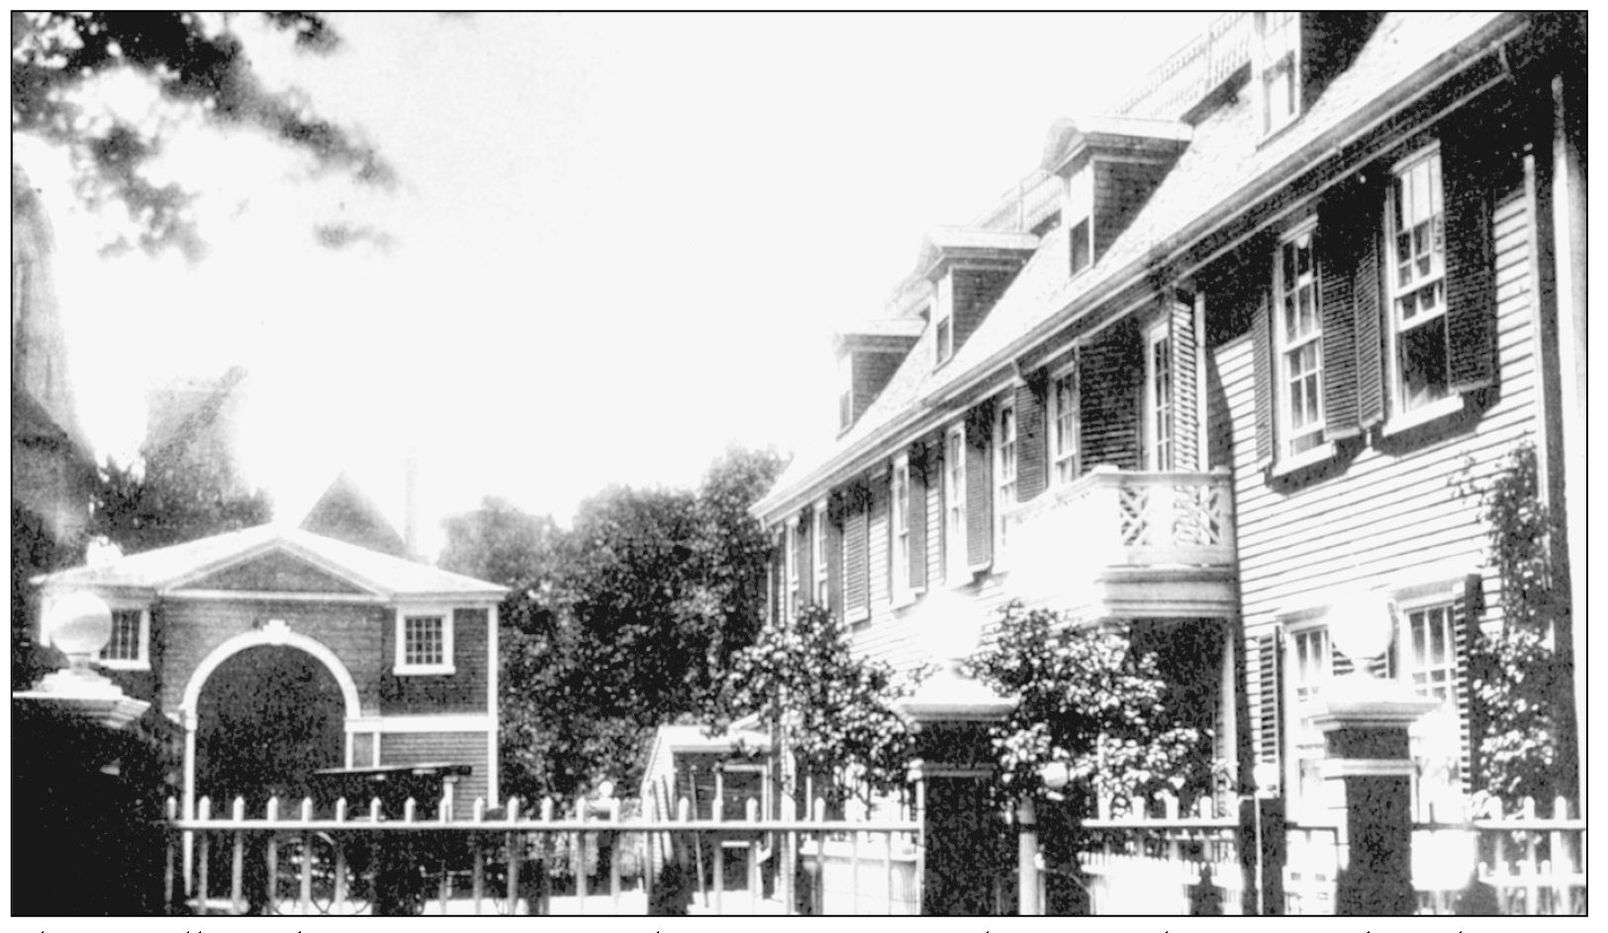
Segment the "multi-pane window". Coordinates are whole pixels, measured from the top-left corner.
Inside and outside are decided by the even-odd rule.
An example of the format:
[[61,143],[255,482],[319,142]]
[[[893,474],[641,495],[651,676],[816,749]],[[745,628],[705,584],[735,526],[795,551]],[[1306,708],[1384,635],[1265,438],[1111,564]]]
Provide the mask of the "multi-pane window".
[[1298,113],[1301,107],[1298,76],[1300,39],[1300,13],[1284,11],[1256,13],[1258,51],[1257,58],[1264,134],[1273,132],[1290,122]]
[[411,615],[404,618],[403,664],[410,667],[438,667],[448,664],[446,649],[446,618],[442,615]]
[[1297,799],[1303,807],[1319,807],[1323,798],[1323,778],[1321,772],[1323,753],[1322,735],[1311,723],[1313,703],[1331,672],[1331,655],[1327,629],[1320,627],[1290,632],[1287,648],[1287,677],[1295,727],[1291,732],[1292,753],[1290,777],[1297,789]]
[[839,430],[845,430],[851,426],[853,421],[853,396],[852,375],[853,371],[852,354],[844,353],[838,360],[838,370],[837,375],[839,390]]
[[1080,419],[1078,385],[1076,372],[1068,372],[1053,379],[1050,396],[1051,406],[1051,454],[1054,478],[1057,483],[1069,483],[1079,475],[1078,452],[1078,437],[1080,430]]
[[999,545],[1003,547],[1006,542],[1006,512],[1016,499],[1017,469],[1017,427],[1014,408],[1008,405],[999,409],[997,428],[995,432],[997,495],[994,512]]
[[812,542],[812,571],[814,578],[814,604],[826,608],[829,600],[827,554],[827,512],[824,503],[815,507],[811,526]]
[[1297,454],[1318,446],[1323,442],[1324,416],[1321,394],[1322,354],[1322,327],[1318,304],[1318,275],[1314,247],[1314,228],[1308,225],[1280,243],[1275,271],[1275,324],[1280,375],[1278,398],[1282,444],[1286,453]]
[[891,489],[891,525],[893,543],[890,570],[895,592],[909,588],[910,545],[909,474],[909,463],[902,458],[894,464]]
[[113,611],[110,639],[100,652],[99,659],[104,662],[113,662],[111,666],[126,666],[147,663],[147,633],[144,610],[135,609]]
[[1169,470],[1173,468],[1174,415],[1172,381],[1172,344],[1168,323],[1164,321],[1151,330],[1147,340],[1146,405],[1147,467],[1153,470]]
[[1446,604],[1410,610],[1406,614],[1406,629],[1403,648],[1403,666],[1414,689],[1422,696],[1443,701],[1452,700],[1456,689],[1456,658],[1452,608]]
[[1395,399],[1401,411],[1411,411],[1447,396],[1449,383],[1449,360],[1446,315],[1444,214],[1439,149],[1431,149],[1404,160],[1395,171],[1389,200],[1388,219],[1390,315],[1392,344],[1391,367],[1396,382]]
[[946,520],[945,529],[945,545],[948,573],[951,579],[962,579],[967,569],[967,558],[965,537],[966,520],[965,445],[963,430],[957,427],[950,430],[946,436],[944,475],[944,485]]

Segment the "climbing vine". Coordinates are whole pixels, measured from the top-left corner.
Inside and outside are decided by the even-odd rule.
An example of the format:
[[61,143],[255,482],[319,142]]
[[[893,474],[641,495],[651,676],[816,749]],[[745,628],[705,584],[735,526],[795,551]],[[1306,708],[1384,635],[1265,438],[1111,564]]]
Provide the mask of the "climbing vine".
[[1513,451],[1503,468],[1480,494],[1491,547],[1491,558],[1501,582],[1503,615],[1500,629],[1476,632],[1470,647],[1470,673],[1475,716],[1479,724],[1476,789],[1509,802],[1529,795],[1543,801],[1570,790],[1575,769],[1567,719],[1571,694],[1570,674],[1557,655],[1557,638],[1567,631],[1569,607],[1567,596],[1556,584],[1549,540],[1554,530],[1552,517],[1540,496],[1536,450],[1526,443]]

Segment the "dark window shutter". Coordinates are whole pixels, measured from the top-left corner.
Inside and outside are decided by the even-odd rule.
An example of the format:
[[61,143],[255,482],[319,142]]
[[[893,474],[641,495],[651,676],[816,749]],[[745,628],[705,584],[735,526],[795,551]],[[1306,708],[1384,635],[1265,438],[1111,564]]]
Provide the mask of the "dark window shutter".
[[1348,675],[1354,673],[1355,665],[1352,659],[1343,652],[1333,647],[1332,638],[1330,644],[1330,672],[1332,676],[1337,677]]
[[841,498],[834,495],[829,501],[826,516],[826,542],[828,601],[827,609],[833,619],[842,621],[844,610],[843,588],[844,580],[843,551],[843,515]]
[[1272,462],[1275,451],[1273,401],[1274,395],[1271,336],[1271,313],[1269,293],[1264,289],[1260,294],[1257,309],[1252,319],[1252,354],[1254,393],[1254,420],[1256,440],[1256,453],[1258,464],[1264,466]]
[[1015,415],[1017,427],[1017,501],[1027,501],[1037,496],[1047,486],[1047,428],[1045,420],[1045,395],[1047,380],[1039,377],[1017,387],[1015,398]]
[[1489,142],[1480,140],[1471,130],[1449,135],[1441,149],[1444,207],[1445,213],[1447,329],[1450,387],[1456,393],[1490,387],[1496,378],[1496,316],[1490,192],[1497,161]]
[[1171,380],[1173,416],[1173,467],[1179,470],[1195,470],[1199,464],[1199,444],[1200,430],[1198,404],[1197,357],[1198,349],[1194,310],[1189,302],[1174,301],[1170,313],[1171,356],[1173,371]]
[[1483,610],[1482,579],[1476,574],[1467,578],[1462,598],[1456,600],[1454,606],[1455,698],[1460,728],[1460,759],[1464,793],[1470,792],[1474,785],[1474,776],[1477,763],[1475,753],[1478,739],[1484,731],[1484,724],[1475,721],[1476,708],[1472,701],[1470,652],[1480,632],[1480,616]]
[[869,607],[868,583],[868,504],[865,490],[856,488],[849,491],[845,518],[844,545],[845,579],[844,584],[845,616],[853,615],[862,612]]
[[1256,762],[1278,765],[1281,759],[1282,715],[1282,648],[1278,631],[1255,637],[1253,649],[1257,664],[1257,675],[1253,683],[1255,695],[1252,701],[1258,715],[1256,738]]
[[1347,438],[1359,434],[1356,306],[1355,295],[1358,258],[1365,242],[1371,247],[1372,240],[1367,199],[1357,196],[1354,185],[1343,185],[1333,190],[1320,209],[1316,238],[1319,284],[1319,307],[1322,323],[1322,397],[1325,416],[1324,439]]
[[1354,201],[1356,206],[1358,230],[1351,292],[1353,336],[1357,393],[1357,429],[1364,432],[1383,421],[1385,374],[1383,362],[1383,287],[1380,258],[1383,210],[1388,188],[1388,175],[1380,171],[1374,181],[1359,183]]
[[1135,321],[1130,318],[1117,324],[1078,351],[1078,366],[1080,421],[1079,452],[1080,468],[1083,472],[1106,463],[1130,471],[1140,467],[1140,424],[1141,396],[1144,367],[1142,339]]
[[814,605],[813,555],[812,538],[812,522],[813,514],[811,509],[806,508],[801,515],[797,528],[796,548],[801,605]]
[[908,500],[906,510],[909,523],[909,560],[908,579],[910,588],[915,589],[925,587],[927,580],[927,472],[924,448],[919,445],[911,449],[909,456],[909,473],[907,487]]
[[993,517],[992,460],[990,445],[993,405],[983,404],[969,411],[965,427],[966,542],[967,565],[975,571],[986,570],[992,558]]
[[786,587],[785,546],[786,529],[784,525],[773,540],[773,549],[770,564],[771,590],[771,618],[774,623],[779,623],[785,617],[783,595]]

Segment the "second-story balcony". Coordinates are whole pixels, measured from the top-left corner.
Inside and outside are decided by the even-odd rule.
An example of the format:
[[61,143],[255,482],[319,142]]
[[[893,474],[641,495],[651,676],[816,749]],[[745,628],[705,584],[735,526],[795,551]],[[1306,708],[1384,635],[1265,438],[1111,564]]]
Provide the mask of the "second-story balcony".
[[1102,465],[1067,485],[1053,487],[1006,514],[1005,525],[1011,589],[1029,604],[1069,610],[1085,618],[1191,618],[1229,614],[1234,606],[1235,545],[1231,477],[1227,469],[1208,472],[1135,472]]

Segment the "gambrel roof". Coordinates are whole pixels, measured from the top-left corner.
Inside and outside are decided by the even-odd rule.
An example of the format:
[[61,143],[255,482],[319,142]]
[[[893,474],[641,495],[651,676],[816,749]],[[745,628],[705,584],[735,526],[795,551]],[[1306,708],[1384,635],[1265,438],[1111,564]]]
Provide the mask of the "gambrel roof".
[[430,599],[456,599],[482,602],[499,600],[507,591],[506,587],[353,545],[294,527],[268,524],[128,556],[104,565],[75,568],[35,578],[34,582],[47,589],[93,589],[142,593],[159,596],[199,591],[281,592],[366,597],[385,602]]

